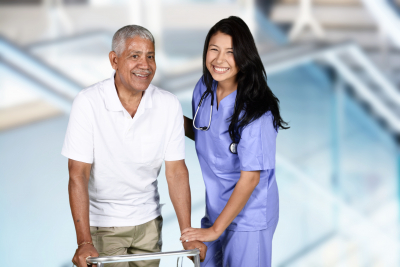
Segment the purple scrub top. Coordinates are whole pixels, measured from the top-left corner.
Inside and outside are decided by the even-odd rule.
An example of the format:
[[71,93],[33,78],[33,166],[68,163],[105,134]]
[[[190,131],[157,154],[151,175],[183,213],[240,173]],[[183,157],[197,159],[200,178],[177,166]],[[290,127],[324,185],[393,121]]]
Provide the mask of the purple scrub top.
[[[213,82],[214,103],[210,128],[207,132],[194,129],[195,135],[195,145],[206,189],[206,213],[202,221],[202,228],[209,228],[215,221],[224,208],[232,193],[240,177],[240,171],[260,171],[260,181],[243,209],[233,221],[227,229],[237,231],[256,231],[264,229],[277,224],[279,213],[279,206],[278,191],[275,176],[275,157],[277,132],[273,126],[273,115],[268,112],[245,127],[242,132],[237,148],[237,154],[230,153],[229,147],[232,142],[229,135],[228,128],[230,123],[229,119],[233,112],[237,92],[235,91],[221,100],[217,110],[217,102],[216,91],[217,81]],[[197,115],[195,123],[196,127],[208,126],[210,116],[211,94],[202,103]],[[207,90],[202,77],[195,87],[192,100],[193,118],[202,95]]]

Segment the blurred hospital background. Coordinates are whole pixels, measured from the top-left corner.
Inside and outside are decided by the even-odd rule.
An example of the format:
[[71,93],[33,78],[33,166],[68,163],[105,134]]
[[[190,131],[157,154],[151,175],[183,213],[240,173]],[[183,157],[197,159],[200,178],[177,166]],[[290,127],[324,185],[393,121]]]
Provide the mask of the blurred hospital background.
[[[0,0],[0,250],[1,266],[32,266],[69,267],[76,247],[76,238],[68,201],[68,182],[67,159],[60,154],[72,101],[80,90],[110,76],[112,72],[108,59],[113,32],[126,24],[139,24],[147,28],[155,35],[157,68],[154,84],[179,96],[185,115],[191,116],[191,93],[201,74],[201,56],[205,37],[210,27],[223,18],[233,15],[242,17],[251,28],[267,72],[269,85],[280,100],[283,118],[290,123],[291,129],[279,132],[276,169],[280,198],[280,220],[273,241],[273,267],[400,266],[399,182],[400,168],[400,0],[123,0]],[[204,186],[193,142],[187,139],[186,149],[192,194],[192,225],[198,228],[204,212]],[[169,198],[164,173],[161,169],[159,184],[164,220],[163,251],[180,250],[178,223]],[[162,260],[161,266],[176,266],[176,258]],[[186,258],[183,266],[193,266]]]

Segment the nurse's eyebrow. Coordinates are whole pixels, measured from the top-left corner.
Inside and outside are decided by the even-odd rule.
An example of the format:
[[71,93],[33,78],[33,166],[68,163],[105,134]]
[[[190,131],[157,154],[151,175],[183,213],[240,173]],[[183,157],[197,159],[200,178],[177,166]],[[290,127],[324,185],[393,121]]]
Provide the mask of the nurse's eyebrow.
[[[214,44],[210,44],[209,46],[214,46],[218,48],[220,47]],[[225,48],[228,49],[232,49],[233,51],[233,48]]]

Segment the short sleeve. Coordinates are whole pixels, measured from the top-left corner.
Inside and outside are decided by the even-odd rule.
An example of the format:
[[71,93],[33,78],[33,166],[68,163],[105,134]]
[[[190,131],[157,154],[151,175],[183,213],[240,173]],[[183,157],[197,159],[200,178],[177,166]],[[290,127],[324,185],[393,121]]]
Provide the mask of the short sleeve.
[[75,98],[73,103],[70,115],[69,121],[65,138],[61,154],[70,159],[86,163],[93,163],[93,151],[94,147],[93,132],[93,114],[90,103],[86,97],[81,93]]
[[175,98],[175,102],[171,110],[171,114],[168,116],[171,116],[172,126],[170,129],[169,139],[167,142],[165,155],[164,160],[167,161],[175,161],[185,159],[185,143],[184,124],[182,108],[179,100]]
[[251,123],[244,128],[241,134],[241,138],[237,149],[240,162],[240,169],[243,171],[252,171],[274,169],[275,165],[276,142],[277,132],[273,125],[273,116],[269,111],[266,114]]

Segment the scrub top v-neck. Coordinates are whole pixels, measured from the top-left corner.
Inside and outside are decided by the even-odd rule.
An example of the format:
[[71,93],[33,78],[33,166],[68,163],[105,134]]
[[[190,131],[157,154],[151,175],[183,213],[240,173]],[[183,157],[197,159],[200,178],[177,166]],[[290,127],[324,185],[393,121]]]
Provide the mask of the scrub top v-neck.
[[[232,142],[228,130],[230,123],[229,119],[233,113],[237,91],[233,92],[221,100],[217,110],[217,101],[216,94],[217,82],[213,81],[214,102],[210,128],[207,132],[194,129],[195,135],[195,145],[206,189],[206,213],[202,221],[202,228],[211,227],[224,208],[240,177],[241,171],[260,171],[260,181],[243,209],[233,221],[227,229],[237,231],[256,231],[264,229],[277,223],[279,206],[278,191],[275,176],[275,156],[277,132],[273,126],[273,115],[268,112],[245,127],[242,132],[237,148],[237,155],[230,152],[229,147]],[[195,125],[199,127],[208,125],[210,117],[211,94],[203,101],[196,118]],[[195,87],[192,100],[192,110],[194,115],[202,95],[207,90],[202,77]]]

